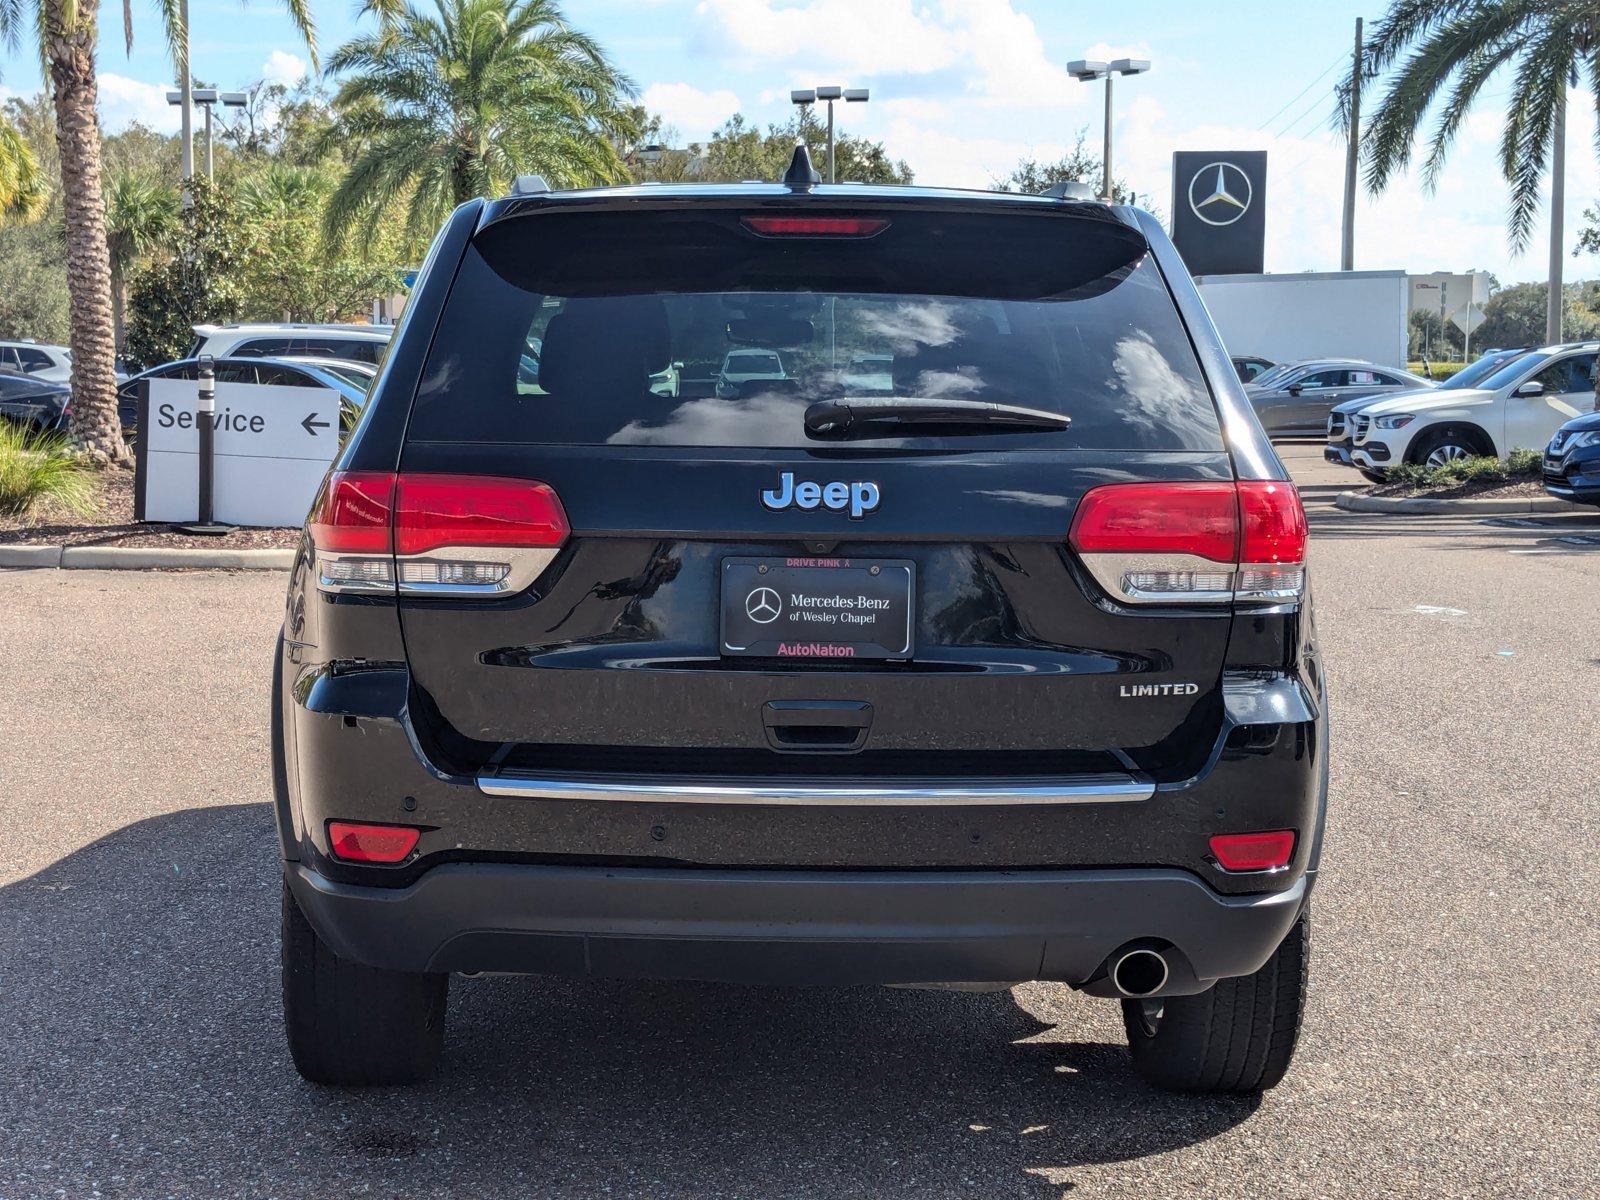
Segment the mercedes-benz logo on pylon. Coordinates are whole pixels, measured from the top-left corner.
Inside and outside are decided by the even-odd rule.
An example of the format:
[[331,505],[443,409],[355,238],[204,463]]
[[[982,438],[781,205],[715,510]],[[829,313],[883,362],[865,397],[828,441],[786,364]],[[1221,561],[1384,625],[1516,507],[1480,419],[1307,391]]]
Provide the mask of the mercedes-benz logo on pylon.
[[1253,188],[1247,174],[1233,162],[1216,161],[1203,166],[1192,176],[1188,189],[1188,199],[1191,210],[1201,221],[1213,226],[1226,226],[1235,223],[1245,215],[1253,199]]
[[781,598],[777,592],[767,587],[758,587],[747,595],[745,606],[747,616],[757,624],[768,624],[777,619],[781,612]]

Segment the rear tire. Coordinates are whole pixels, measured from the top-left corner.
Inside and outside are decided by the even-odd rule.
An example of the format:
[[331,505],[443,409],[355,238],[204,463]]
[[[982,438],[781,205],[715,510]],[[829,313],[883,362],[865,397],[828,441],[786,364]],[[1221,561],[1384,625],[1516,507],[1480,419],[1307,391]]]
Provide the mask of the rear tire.
[[1252,1093],[1272,1088],[1283,1078],[1293,1056],[1305,1002],[1309,956],[1308,912],[1303,911],[1288,935],[1260,970],[1246,977],[1219,980],[1209,991],[1198,995],[1167,998],[1158,1002],[1123,1001],[1123,1015],[1135,1069],[1144,1080],[1165,1090],[1216,1093]]
[[448,975],[392,971],[369,967],[337,956],[318,937],[285,884],[282,889],[282,979],[285,1026],[293,1061],[299,1074],[312,1083],[351,1087],[404,1085],[422,1082],[431,1075],[440,1056],[448,987]]

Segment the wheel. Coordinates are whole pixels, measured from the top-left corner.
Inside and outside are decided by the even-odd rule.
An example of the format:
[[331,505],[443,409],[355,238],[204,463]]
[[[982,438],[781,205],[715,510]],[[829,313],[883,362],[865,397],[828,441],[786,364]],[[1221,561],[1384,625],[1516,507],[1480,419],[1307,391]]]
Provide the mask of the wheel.
[[1359,472],[1364,478],[1373,483],[1380,484],[1387,482],[1387,476],[1379,472],[1366,469],[1358,468]]
[[282,889],[282,978],[285,1027],[297,1072],[310,1082],[340,1086],[379,1086],[418,1083],[430,1077],[441,1051],[448,982],[448,975],[401,972],[368,967],[336,956],[317,936],[285,883]]
[[1305,1001],[1309,952],[1308,913],[1304,912],[1266,964],[1252,976],[1220,980],[1206,993],[1147,1001],[1123,1001],[1123,1015],[1136,1072],[1148,1082],[1166,1090],[1212,1093],[1257,1092],[1273,1087],[1282,1079],[1293,1056]]
[[1424,433],[1409,456],[1409,460],[1431,468],[1447,465],[1452,462],[1479,456],[1484,453],[1477,438],[1468,431],[1452,426],[1446,426],[1437,430]]

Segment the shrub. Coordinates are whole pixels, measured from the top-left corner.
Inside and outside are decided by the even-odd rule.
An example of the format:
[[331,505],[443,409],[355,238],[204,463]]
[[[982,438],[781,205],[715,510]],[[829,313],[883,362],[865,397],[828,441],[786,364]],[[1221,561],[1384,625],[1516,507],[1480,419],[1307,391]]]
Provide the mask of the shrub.
[[1416,374],[1431,378],[1436,381],[1446,380],[1465,368],[1469,364],[1458,362],[1429,362],[1424,368],[1424,363],[1420,361],[1412,361],[1407,363],[1407,369]]
[[1431,468],[1420,464],[1405,463],[1392,468],[1386,473],[1386,482],[1402,484],[1415,489],[1452,487],[1472,483],[1496,483],[1537,477],[1541,471],[1541,455],[1539,451],[1514,449],[1505,460],[1489,456],[1467,458]]
[[1542,452],[1538,450],[1524,449],[1513,449],[1506,460],[1508,473],[1512,478],[1535,477],[1542,475]]
[[47,502],[77,515],[86,515],[94,510],[96,489],[94,474],[81,458],[71,451],[64,438],[56,434],[35,434],[17,425],[0,421],[0,517],[19,518],[26,516],[39,505]]

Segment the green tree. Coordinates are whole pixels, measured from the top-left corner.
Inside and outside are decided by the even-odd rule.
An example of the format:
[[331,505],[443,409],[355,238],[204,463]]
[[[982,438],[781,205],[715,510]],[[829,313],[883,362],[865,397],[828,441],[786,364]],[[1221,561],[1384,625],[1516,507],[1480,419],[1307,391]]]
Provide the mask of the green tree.
[[555,0],[437,0],[425,7],[401,0],[373,7],[381,15],[379,30],[346,43],[329,60],[329,71],[344,78],[334,102],[345,122],[340,136],[354,138],[359,146],[350,169],[331,198],[326,217],[329,233],[341,237],[359,224],[367,241],[393,207],[402,207],[406,231],[416,239],[431,234],[451,208],[475,196],[503,192],[517,174],[539,173],[556,186],[614,182],[627,178],[619,147],[631,138],[625,101],[636,90],[592,38],[569,25]]
[[0,339],[30,338],[41,341],[60,343],[68,338],[70,303],[66,283],[66,252],[58,224],[43,220],[0,226]]
[[[115,350],[111,276],[102,179],[102,147],[97,115],[98,92],[97,63],[99,0],[10,0],[0,6],[0,33],[13,45],[25,36],[36,42],[53,103],[67,251],[67,284],[71,296],[70,339],[73,357],[71,418],[73,439],[93,458],[102,462],[126,460],[116,408]],[[186,7],[176,0],[157,0],[177,77],[188,78]],[[287,9],[316,57],[308,0],[286,0]],[[124,0],[122,15],[127,46],[132,45],[132,2]]]
[[[1545,341],[1548,288],[1545,283],[1522,283],[1499,289],[1486,304],[1483,322],[1473,329],[1473,345],[1484,347],[1511,347],[1540,345]],[[1569,337],[1584,339],[1600,336],[1600,286],[1591,281],[1567,286],[1563,291],[1563,326]]]
[[[1098,190],[1102,181],[1102,159],[1087,149],[1087,130],[1079,129],[1072,148],[1055,162],[1043,162],[1032,156],[1022,159],[1007,176],[993,180],[996,190],[1040,195],[1056,184],[1067,181],[1085,183]],[[1124,181],[1115,178],[1112,183],[1113,198],[1118,203],[1134,203],[1136,196]]]
[[123,349],[128,275],[136,263],[168,242],[179,229],[180,200],[175,189],[152,177],[133,174],[114,175],[106,192],[107,205],[106,222],[111,280],[115,342],[119,355]]
[[38,161],[22,132],[11,122],[0,117],[0,221],[25,220],[37,215],[47,197]]
[[[691,143],[684,151],[668,151],[657,164],[634,164],[634,175],[640,180],[731,182],[755,179],[771,181],[780,178],[790,162],[797,143],[804,142],[817,169],[823,171],[826,158],[826,124],[809,109],[801,109],[787,123],[767,125],[765,131],[740,114],[734,114],[704,143]],[[835,127],[835,170],[838,180],[878,184],[909,184],[914,176],[907,163],[891,159],[881,143],[851,135]],[[659,118],[651,118],[645,129],[660,129]]]
[[244,222],[244,238],[248,247],[239,281],[242,293],[241,302],[246,319],[316,322],[346,320],[366,312],[373,297],[398,290],[400,273],[393,261],[383,262],[381,255],[398,253],[396,238],[379,236],[375,254],[361,253],[328,243],[321,216],[335,187],[334,179],[321,168],[275,163],[238,183],[234,199]]
[[1513,249],[1521,251],[1530,236],[1567,85],[1581,79],[1600,102],[1600,2],[1553,3],[1546,0],[1394,0],[1364,47],[1364,77],[1388,81],[1362,139],[1366,181],[1375,194],[1410,164],[1420,128],[1434,114],[1422,168],[1424,185],[1434,187],[1459,130],[1486,86],[1503,70],[1511,71],[1499,154],[1501,171],[1510,188],[1508,223]]
[[129,358],[150,366],[181,356],[194,341],[193,325],[202,322],[228,322],[242,318],[245,296],[242,281],[247,265],[248,241],[239,209],[202,175],[191,181],[192,206],[182,216],[183,231],[173,242],[175,249],[132,274],[125,344]]

